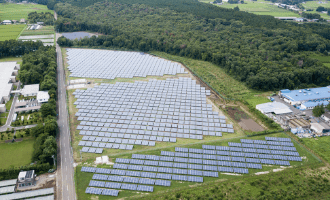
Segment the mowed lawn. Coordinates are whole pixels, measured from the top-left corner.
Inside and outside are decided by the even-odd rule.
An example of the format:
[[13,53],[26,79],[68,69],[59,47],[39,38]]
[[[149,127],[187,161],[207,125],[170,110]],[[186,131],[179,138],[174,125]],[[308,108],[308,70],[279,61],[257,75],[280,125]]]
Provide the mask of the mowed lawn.
[[0,25],[0,41],[3,41],[12,39],[16,40],[16,39],[21,32],[24,28],[27,25]]
[[0,3],[0,19],[3,20],[19,20],[23,18],[27,20],[28,18],[28,14],[31,12],[39,12],[37,13],[44,12],[51,12],[53,15],[54,11],[48,9],[46,5],[30,4],[24,4],[4,3]]
[[0,159],[0,169],[4,169],[8,168],[12,166],[17,167],[28,165],[32,162],[32,155],[33,149],[34,139],[23,139],[23,141],[22,142],[8,143],[1,143],[0,146],[0,150],[1,154]]

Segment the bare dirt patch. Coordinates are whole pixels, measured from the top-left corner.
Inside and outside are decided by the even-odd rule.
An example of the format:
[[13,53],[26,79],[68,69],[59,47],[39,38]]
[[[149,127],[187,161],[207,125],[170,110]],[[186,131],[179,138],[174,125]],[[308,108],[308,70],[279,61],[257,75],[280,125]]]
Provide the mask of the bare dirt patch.
[[251,119],[243,119],[238,123],[244,130],[248,130],[256,132],[264,131],[264,128],[263,128],[253,120]]
[[230,117],[236,121],[244,130],[253,131],[255,132],[264,131],[264,128],[262,127],[252,119],[243,111],[236,107],[227,107],[226,110]]

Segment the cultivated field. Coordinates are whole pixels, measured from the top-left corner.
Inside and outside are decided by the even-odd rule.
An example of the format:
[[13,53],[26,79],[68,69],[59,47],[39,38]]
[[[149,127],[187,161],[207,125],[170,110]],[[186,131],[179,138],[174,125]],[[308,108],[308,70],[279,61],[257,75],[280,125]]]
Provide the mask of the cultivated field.
[[[316,9],[320,6],[327,8],[330,8],[330,3],[327,1],[307,1],[303,4],[302,4],[305,8],[306,9],[312,9],[314,10],[306,13],[315,13],[320,14],[322,18],[330,20],[330,16],[326,14],[322,13],[316,11]],[[320,3],[321,2],[323,3]]]
[[5,169],[13,166],[16,167],[24,166],[29,165],[32,161],[32,155],[33,149],[34,139],[28,139],[24,138],[24,140],[20,142],[10,143],[1,143],[0,146],[1,157],[0,162],[0,169]]
[[42,26],[42,28],[41,29],[33,30],[29,30],[25,29],[22,33],[21,36],[27,36],[42,35],[48,35],[56,33],[54,31],[54,26]]
[[32,4],[22,4],[4,3],[0,3],[0,19],[3,20],[18,20],[18,21],[23,18],[27,20],[29,12],[37,12],[39,13],[42,12],[51,12],[53,15],[54,11],[48,9],[46,5]]
[[[244,4],[233,4],[225,3],[224,1],[223,5],[217,5],[217,6],[225,8],[230,8],[232,9],[237,6],[239,7],[240,11],[244,11],[259,15],[270,15],[276,17],[300,17],[299,14],[280,8],[274,5],[270,5],[270,1],[267,1],[259,0],[257,1],[247,1],[246,0]],[[209,3],[210,1],[208,0],[204,0],[206,1],[200,1],[202,2]]]
[[27,25],[0,25],[0,41],[10,40],[11,39],[16,40],[19,35],[25,27]]

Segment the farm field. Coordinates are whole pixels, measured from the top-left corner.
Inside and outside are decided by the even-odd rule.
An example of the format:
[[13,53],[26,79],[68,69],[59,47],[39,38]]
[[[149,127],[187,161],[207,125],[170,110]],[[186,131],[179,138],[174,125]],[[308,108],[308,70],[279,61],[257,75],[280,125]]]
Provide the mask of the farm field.
[[[163,194],[177,190],[181,190],[199,186],[204,185],[212,184],[216,183],[220,181],[238,181],[243,178],[246,180],[252,178],[254,173],[265,171],[271,171],[280,168],[279,166],[269,165],[263,165],[263,169],[249,169],[249,174],[235,176],[224,173],[219,173],[219,178],[208,177],[204,177],[204,183],[198,183],[179,181],[171,181],[171,187],[154,186],[154,190],[153,195],[159,193]],[[85,191],[88,186],[90,180],[92,180],[93,173],[80,172],[82,166],[94,166],[93,161],[89,160],[82,165],[80,165],[76,168],[75,179],[77,186],[77,193],[79,199],[87,200],[96,198],[95,195],[86,194]],[[302,162],[290,162],[292,166],[297,167],[307,165],[311,165],[319,163],[319,160],[313,156],[310,152],[306,151],[301,145],[294,141],[293,142],[301,157],[304,158]],[[204,142],[203,144],[211,145],[224,146],[228,146],[228,142],[240,142],[240,139],[249,139],[264,140],[266,136],[259,136],[255,137],[243,137],[239,139],[223,139],[222,141]],[[137,152],[139,154],[158,155],[159,157],[161,151],[170,151],[174,152],[175,147],[165,147],[160,149],[146,150]],[[145,195],[134,191],[120,190],[118,198],[122,198],[126,197],[133,198],[143,197]],[[115,162],[116,158],[131,158],[132,154],[136,152],[125,152],[127,153],[116,154],[112,154],[108,157],[110,162]],[[184,146],[176,145],[180,147],[202,149],[202,144],[188,144]],[[272,137],[289,137],[284,133],[280,133],[276,134],[266,135]],[[97,168],[112,168],[112,165],[109,166],[105,165],[98,165]],[[115,199],[115,197],[111,198],[102,196],[98,196],[100,200],[105,199]],[[285,171],[290,169],[281,168]]]
[[22,4],[4,3],[0,3],[0,19],[3,20],[18,20],[18,21],[23,18],[27,20],[29,12],[37,12],[39,13],[42,12],[51,12],[53,15],[54,11],[48,9],[46,5],[32,4]]
[[330,19],[330,16],[326,14],[322,13],[316,11],[316,9],[320,6],[327,8],[330,8],[330,3],[326,1],[321,1],[323,3],[319,3],[320,1],[307,1],[303,4],[302,4],[305,8],[306,9],[313,9],[313,11],[306,12],[309,13],[315,13],[320,14],[321,17],[325,19]]
[[326,137],[310,138],[304,138],[302,139],[303,143],[304,144],[311,149],[321,157],[329,163],[330,163],[330,156],[329,151],[330,141],[330,137],[328,136],[324,136]]
[[[260,0],[256,1],[247,1],[246,0],[244,4],[233,4],[225,3],[222,5],[215,5],[224,8],[228,8],[232,9],[237,6],[239,7],[240,11],[244,11],[259,15],[270,15],[276,17],[300,17],[300,15],[290,11],[284,9],[278,8],[278,7],[274,5],[270,5],[268,1],[265,1]],[[207,3],[211,2],[208,0],[206,1],[200,1],[206,3]]]
[[42,29],[34,30],[29,30],[25,29],[22,33],[21,36],[27,36],[42,35],[48,35],[56,33],[54,31],[54,26],[43,26]]
[[0,146],[1,157],[0,164],[0,169],[4,169],[8,168],[12,166],[17,167],[28,165],[32,162],[32,155],[33,149],[34,139],[28,139],[24,138],[24,140],[20,142],[10,143],[1,143]]
[[27,25],[0,25],[0,41],[10,40],[11,39],[16,40],[19,35],[25,27]]

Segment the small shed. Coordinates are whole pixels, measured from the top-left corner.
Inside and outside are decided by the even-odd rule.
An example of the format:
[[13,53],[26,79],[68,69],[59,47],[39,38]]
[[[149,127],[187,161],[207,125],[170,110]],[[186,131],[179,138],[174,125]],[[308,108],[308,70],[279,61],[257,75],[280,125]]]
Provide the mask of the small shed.
[[29,170],[31,171],[23,171],[19,173],[18,180],[18,187],[24,187],[28,186],[35,185],[35,176],[36,178],[35,171],[33,170]]
[[48,93],[48,91],[40,91],[37,93],[37,97],[38,103],[44,103],[48,102],[48,101],[50,97]]

